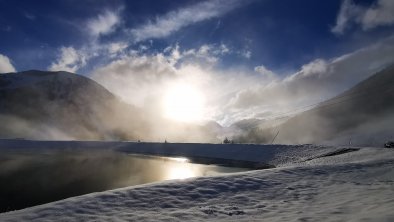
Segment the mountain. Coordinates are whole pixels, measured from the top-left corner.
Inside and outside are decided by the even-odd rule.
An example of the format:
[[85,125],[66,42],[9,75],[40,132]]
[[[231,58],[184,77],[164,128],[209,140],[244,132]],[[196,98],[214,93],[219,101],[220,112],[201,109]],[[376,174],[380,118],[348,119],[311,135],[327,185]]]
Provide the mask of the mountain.
[[157,110],[150,112],[145,111],[124,102],[98,83],[86,77],[68,72],[50,72],[34,70],[16,73],[0,74],[0,138],[16,138],[58,140],[132,140],[182,142],[220,142],[222,137],[227,136],[236,142],[249,143],[270,143],[279,131],[274,143],[317,143],[365,145],[381,145],[387,140],[394,140],[394,66],[391,66],[363,81],[347,91],[331,99],[321,103],[314,108],[291,118],[284,122],[253,119],[240,121],[228,127],[223,127],[213,122],[202,126],[175,122],[161,118]]
[[217,126],[210,124],[203,126],[185,123],[179,123],[162,118],[159,110],[143,110],[132,105],[126,103],[96,82],[86,77],[76,74],[62,71],[54,72],[32,70],[24,72],[0,74],[0,138],[18,138],[52,140],[129,140],[183,142],[220,142],[216,136]]
[[[346,91],[333,98],[319,104],[314,108],[287,119],[284,123],[279,124],[274,127],[254,127],[249,129],[245,129],[233,139],[238,142],[271,143],[276,134],[279,133],[275,139],[275,143],[300,144],[304,143],[333,144],[347,144],[365,146],[375,145],[380,146],[387,140],[393,140],[394,134],[394,66],[393,65],[373,75]],[[254,120],[249,120],[242,123],[257,122]]]
[[94,81],[83,76],[67,72],[51,72],[31,70],[25,72],[1,74],[0,79],[0,130],[0,138],[58,139],[76,139],[91,140],[124,139],[131,140],[141,138],[141,132],[147,131],[142,112],[135,107],[123,102],[106,89]]
[[386,140],[393,139],[394,135],[394,66],[390,66],[356,85],[347,91],[335,97],[320,104],[316,107],[290,119],[279,127],[280,132],[276,142],[291,143],[320,143],[325,142],[358,145],[382,145]]

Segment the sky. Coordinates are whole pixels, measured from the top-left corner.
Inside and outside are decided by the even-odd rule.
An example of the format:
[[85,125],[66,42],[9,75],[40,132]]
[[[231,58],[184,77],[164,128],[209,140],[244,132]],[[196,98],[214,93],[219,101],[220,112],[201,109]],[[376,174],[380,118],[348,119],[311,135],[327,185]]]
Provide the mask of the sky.
[[181,1],[161,0],[128,1],[124,0],[105,1],[101,0],[44,0],[38,1],[18,0],[12,1],[0,0],[0,73],[20,71],[33,69],[54,71],[63,70],[87,76],[95,80],[130,104],[150,110],[161,109],[164,116],[186,121],[214,120],[226,126],[238,120],[252,118],[268,118],[305,107],[336,95],[394,62],[394,1],[388,0],[233,0],[185,0]]

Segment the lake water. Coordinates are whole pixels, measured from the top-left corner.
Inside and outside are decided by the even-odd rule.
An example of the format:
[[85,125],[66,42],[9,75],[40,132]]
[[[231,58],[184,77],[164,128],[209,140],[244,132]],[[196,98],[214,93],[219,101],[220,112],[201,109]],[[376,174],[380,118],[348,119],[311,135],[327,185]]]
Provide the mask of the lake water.
[[118,152],[98,150],[100,151],[50,150],[15,150],[2,151],[0,158],[0,212],[15,210],[89,193],[136,185],[160,181],[177,179],[181,180],[193,177],[219,175],[229,173],[245,171],[250,169],[191,163],[188,159],[180,157],[158,157],[139,155],[132,155]]

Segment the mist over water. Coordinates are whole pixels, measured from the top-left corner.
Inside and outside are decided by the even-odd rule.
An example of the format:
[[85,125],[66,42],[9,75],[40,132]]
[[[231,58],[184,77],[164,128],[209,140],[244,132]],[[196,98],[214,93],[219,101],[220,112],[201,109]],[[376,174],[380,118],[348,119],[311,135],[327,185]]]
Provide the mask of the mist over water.
[[[342,142],[357,137],[357,145],[370,146],[379,146],[388,140],[392,140],[392,116],[393,106],[389,101],[394,97],[392,84],[394,67],[391,66],[332,99],[317,103],[316,107],[311,106],[301,112],[284,112],[288,115],[273,112],[254,118],[240,117],[227,119],[233,124],[223,126],[219,124],[220,119],[213,119],[201,122],[183,122],[163,117],[163,111],[170,111],[171,116],[187,116],[192,109],[183,109],[184,103],[190,104],[186,107],[194,107],[194,91],[187,93],[188,88],[179,83],[174,85],[176,93],[171,93],[167,100],[157,96],[149,97],[145,105],[137,106],[119,99],[119,95],[112,94],[113,89],[107,89],[88,78],[64,72],[51,72],[31,71],[4,75],[2,79],[6,87],[0,90],[1,97],[6,103],[0,101],[0,138],[21,138],[39,140],[114,140],[153,142],[165,142],[220,143],[227,137],[237,143],[282,143],[289,144],[312,143],[316,144],[329,143],[335,145],[346,145]],[[285,90],[292,92],[282,82],[267,86],[273,92],[261,94],[273,95],[271,99],[292,107],[294,98],[284,95],[277,99],[274,95]],[[235,109],[219,103],[207,103],[205,108],[227,112],[243,112],[243,106]],[[20,84],[33,77],[34,81],[20,88],[12,88],[11,86]],[[268,107],[276,107],[260,97],[256,99]],[[245,92],[239,96],[247,101],[254,96]],[[291,81],[299,80],[303,75],[297,73]],[[297,98],[308,100],[304,94],[296,94]],[[364,135],[374,135],[366,140]],[[302,90],[305,84],[297,84]],[[162,94],[167,94],[164,86]],[[136,92],[135,97],[141,96]]]
[[191,177],[213,175],[229,172],[236,172],[245,170],[247,169],[232,168],[209,165],[205,165],[189,163],[184,159],[155,158],[144,156],[135,156],[117,152],[109,151],[86,151],[64,150],[57,151],[45,150],[23,151],[3,150],[0,159],[0,212],[14,210],[50,202],[84,194],[152,182],[173,179],[182,179]]

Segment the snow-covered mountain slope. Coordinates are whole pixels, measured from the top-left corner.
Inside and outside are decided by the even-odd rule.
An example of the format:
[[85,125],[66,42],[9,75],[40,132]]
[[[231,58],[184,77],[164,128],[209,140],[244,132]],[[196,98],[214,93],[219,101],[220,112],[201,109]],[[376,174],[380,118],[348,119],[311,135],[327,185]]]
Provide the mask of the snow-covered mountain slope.
[[135,128],[143,129],[145,125],[140,111],[134,107],[124,103],[102,86],[90,79],[80,75],[66,72],[49,72],[32,70],[30,71],[15,73],[11,73],[0,75],[0,120],[3,124],[0,125],[0,138],[62,139],[135,139],[140,136]]
[[0,78],[0,123],[0,138],[21,138],[47,140],[136,140],[155,141],[167,139],[172,141],[185,142],[219,142],[214,124],[203,126],[186,123],[179,123],[162,118],[160,109],[149,110],[127,104],[98,83],[84,76],[67,72],[52,72],[32,70],[23,72],[2,74]]
[[[387,140],[391,140],[394,133],[394,102],[394,83],[394,65],[379,72],[358,84],[347,91],[339,95],[320,104],[316,107],[290,119],[279,127],[280,134],[277,139],[277,142],[286,143],[321,143],[324,141],[330,141],[335,144],[348,144],[350,140],[354,145],[363,146],[381,146]],[[337,138],[341,138],[339,142]]]
[[[379,148],[362,148],[356,151],[335,155],[327,155],[296,163],[289,161],[282,166],[274,169],[261,170],[232,174],[224,176],[206,177],[162,182],[85,195],[22,210],[0,214],[0,221],[390,221],[394,220],[394,156],[394,150]],[[222,154],[226,151],[223,145]]]
[[[273,118],[271,125],[275,127],[261,126],[257,124],[253,127],[243,129],[239,135],[235,135],[234,140],[242,142],[267,143],[271,141],[279,131],[279,135],[275,138],[275,142],[287,144],[312,143],[324,144],[345,145],[350,143],[356,146],[382,146],[387,140],[391,140],[394,133],[394,102],[394,81],[394,64],[362,81],[353,87],[335,97],[320,103],[310,110],[300,113],[292,117],[286,117],[293,112],[282,115],[277,115],[277,123]],[[257,123],[254,119],[242,121],[245,123]]]

